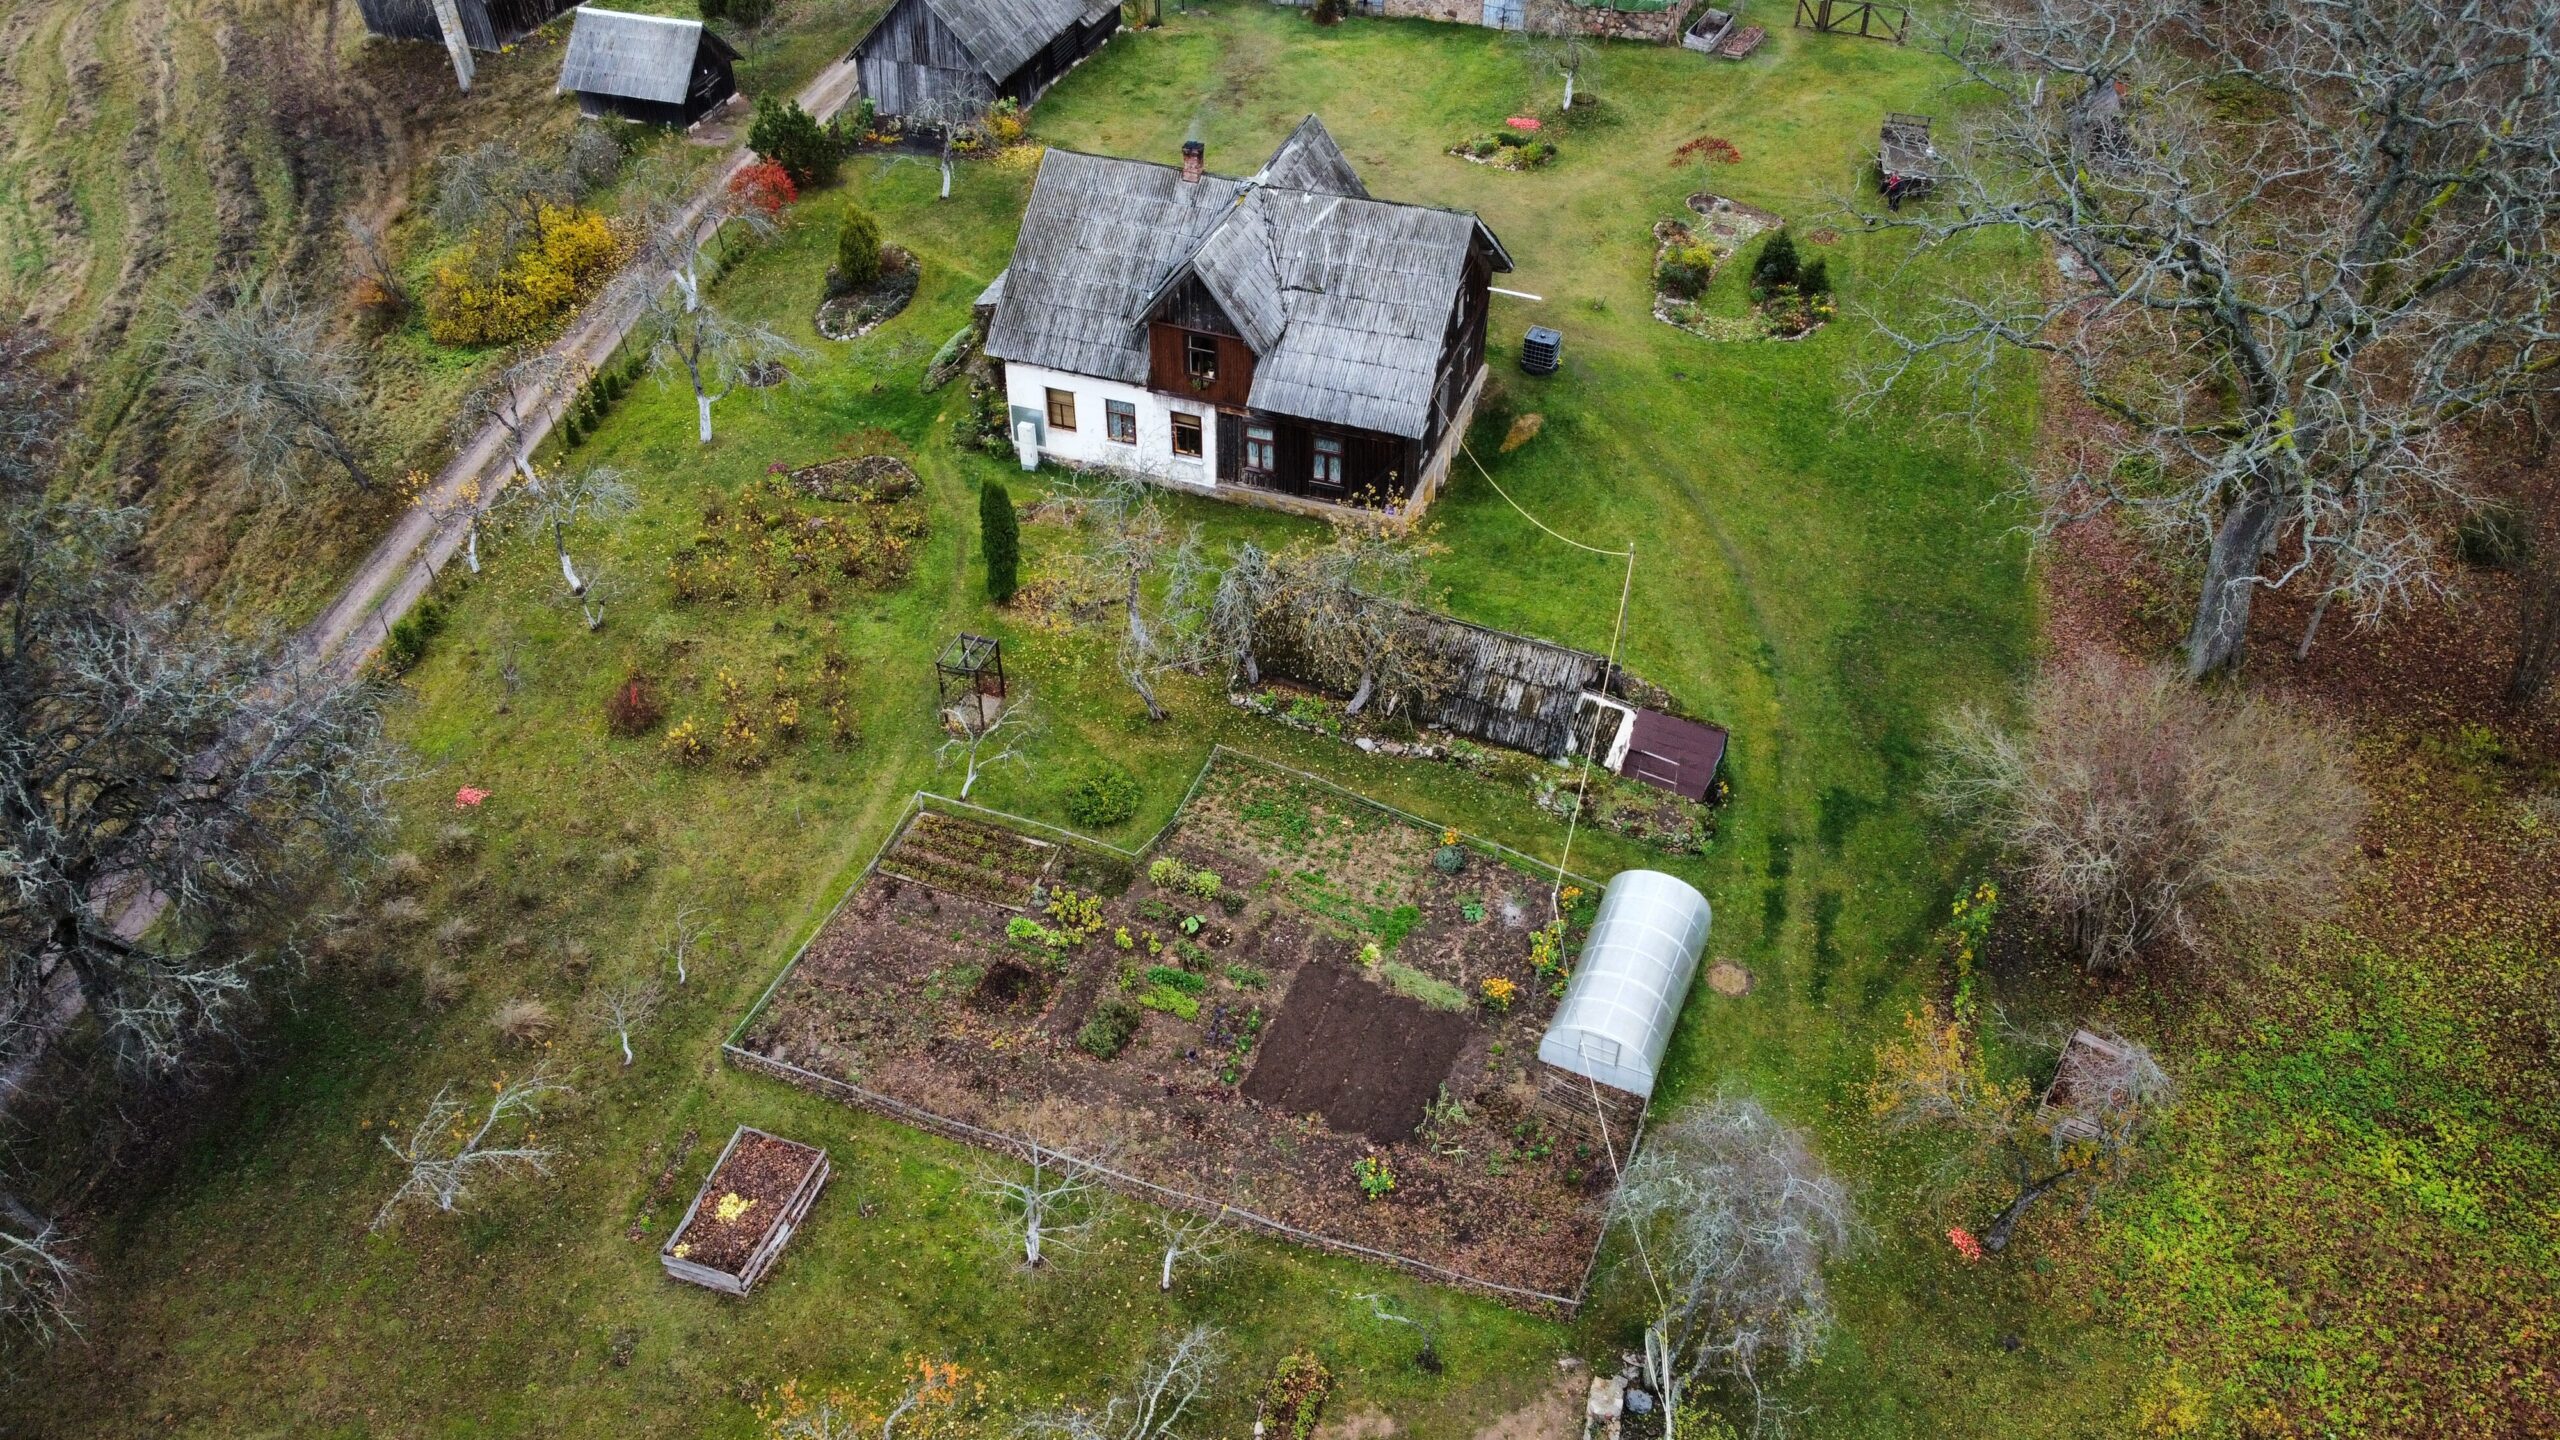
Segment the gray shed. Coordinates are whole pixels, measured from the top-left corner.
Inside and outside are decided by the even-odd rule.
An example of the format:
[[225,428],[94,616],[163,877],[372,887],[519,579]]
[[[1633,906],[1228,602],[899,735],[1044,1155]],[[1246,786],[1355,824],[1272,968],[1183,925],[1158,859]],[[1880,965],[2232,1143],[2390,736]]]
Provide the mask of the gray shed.
[[739,54],[699,21],[607,10],[582,5],[576,10],[557,90],[579,96],[582,114],[680,126],[691,125],[736,92],[733,66]]
[[883,116],[907,116],[943,99],[983,101],[1001,97],[1029,106],[1052,83],[1109,39],[1119,26],[1119,9],[1114,0],[897,0],[852,49],[862,92]]
[[1698,890],[1676,877],[1656,871],[1629,870],[1610,880],[1564,997],[1539,1045],[1542,1063],[1633,1096],[1649,1097],[1711,929],[1711,906]]

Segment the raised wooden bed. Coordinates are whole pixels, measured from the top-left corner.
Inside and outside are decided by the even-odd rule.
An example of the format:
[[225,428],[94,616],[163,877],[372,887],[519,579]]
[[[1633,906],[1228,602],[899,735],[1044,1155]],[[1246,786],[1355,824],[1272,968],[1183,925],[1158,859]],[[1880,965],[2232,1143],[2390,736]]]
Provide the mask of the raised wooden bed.
[[745,1296],[774,1264],[831,1173],[826,1151],[742,1125],[734,1134],[661,1252],[662,1265],[670,1276],[729,1294]]

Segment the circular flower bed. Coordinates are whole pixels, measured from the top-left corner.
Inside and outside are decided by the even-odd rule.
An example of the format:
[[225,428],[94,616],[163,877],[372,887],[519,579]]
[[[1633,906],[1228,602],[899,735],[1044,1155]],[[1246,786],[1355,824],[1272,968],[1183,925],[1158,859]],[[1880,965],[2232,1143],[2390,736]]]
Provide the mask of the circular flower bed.
[[881,275],[870,284],[828,297],[817,310],[814,325],[819,334],[830,340],[849,341],[865,335],[901,312],[916,294],[920,281],[920,267],[913,253],[900,246],[886,246],[882,253]]

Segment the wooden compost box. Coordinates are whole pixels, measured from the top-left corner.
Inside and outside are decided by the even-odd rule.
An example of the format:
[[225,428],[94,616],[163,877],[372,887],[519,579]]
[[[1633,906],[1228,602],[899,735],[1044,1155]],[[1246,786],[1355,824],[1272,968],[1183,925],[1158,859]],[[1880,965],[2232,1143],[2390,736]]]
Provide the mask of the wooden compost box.
[[734,1134],[661,1252],[662,1265],[670,1276],[732,1295],[745,1296],[774,1264],[831,1173],[826,1151],[742,1125]]

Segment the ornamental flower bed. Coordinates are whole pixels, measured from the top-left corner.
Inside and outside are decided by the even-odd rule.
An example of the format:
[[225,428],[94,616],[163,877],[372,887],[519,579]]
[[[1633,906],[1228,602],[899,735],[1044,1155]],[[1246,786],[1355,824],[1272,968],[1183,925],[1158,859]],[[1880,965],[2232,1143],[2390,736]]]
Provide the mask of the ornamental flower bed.
[[831,1171],[826,1151],[742,1125],[734,1134],[661,1253],[662,1265],[670,1276],[732,1295],[744,1296],[768,1272],[807,1213]]

